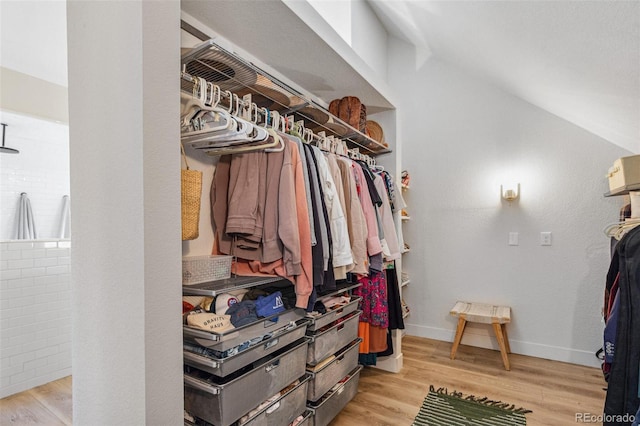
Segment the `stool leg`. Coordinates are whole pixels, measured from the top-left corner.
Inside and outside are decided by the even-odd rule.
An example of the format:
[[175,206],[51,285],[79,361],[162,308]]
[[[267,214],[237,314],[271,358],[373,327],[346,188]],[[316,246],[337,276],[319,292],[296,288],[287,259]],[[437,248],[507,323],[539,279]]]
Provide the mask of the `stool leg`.
[[451,352],[450,359],[455,359],[455,356],[460,342],[466,325],[466,321],[464,317],[460,316],[462,317],[459,317],[458,322],[456,333],[453,345]]
[[503,333],[505,344],[506,349],[507,353],[511,353],[510,345],[509,343],[507,331],[506,326],[506,322],[505,324],[501,324],[501,328]]
[[501,324],[497,323],[492,323],[493,327],[500,349],[505,369],[510,371],[510,366],[502,330]]

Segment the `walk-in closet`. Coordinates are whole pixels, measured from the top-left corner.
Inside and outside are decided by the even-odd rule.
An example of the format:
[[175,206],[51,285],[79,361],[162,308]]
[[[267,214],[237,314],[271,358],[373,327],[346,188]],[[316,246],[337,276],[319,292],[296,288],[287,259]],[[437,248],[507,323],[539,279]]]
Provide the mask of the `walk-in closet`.
[[[390,153],[396,138],[368,115],[366,106],[358,97],[346,95],[327,103],[303,88],[291,86],[240,55],[224,48],[184,19],[181,24],[184,44],[200,38],[194,46],[181,48],[181,137],[184,165],[183,185],[191,185],[191,173],[212,176],[210,184],[198,182],[197,194],[210,193],[194,206],[183,199],[183,237],[184,242],[183,279],[185,386],[185,423],[200,425],[263,424],[276,425],[327,425],[357,394],[361,369],[366,366],[401,369],[403,314],[398,277],[401,273],[400,212],[406,207],[396,172],[376,163],[379,156]],[[262,308],[266,300],[272,300],[268,310]],[[197,210],[194,219],[185,209]],[[183,186],[183,196],[190,191]]]
[[[30,240],[0,240],[0,423],[227,426],[254,425],[380,425],[468,424],[470,417],[502,417],[510,424],[545,425],[592,423],[632,425],[638,410],[637,230],[640,138],[640,4],[630,1],[588,2],[396,0],[184,0],[93,2],[79,0],[1,2],[0,122],[8,124],[0,164],[2,180],[2,230],[14,229],[9,220],[22,192],[28,193],[38,232]],[[53,170],[63,166],[48,135],[32,146],[26,124],[33,119],[68,128],[70,186],[56,190]],[[71,239],[54,248],[41,239],[48,221],[39,221],[43,195],[53,197]],[[36,151],[55,167],[34,161]]]

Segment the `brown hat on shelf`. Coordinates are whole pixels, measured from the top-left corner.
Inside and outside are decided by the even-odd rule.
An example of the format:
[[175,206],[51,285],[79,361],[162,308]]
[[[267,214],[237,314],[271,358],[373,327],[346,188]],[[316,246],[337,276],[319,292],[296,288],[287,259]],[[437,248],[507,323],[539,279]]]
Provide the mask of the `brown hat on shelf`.
[[[383,130],[379,123],[369,119],[366,123],[366,131],[370,138],[381,144],[385,147],[389,147],[385,140]],[[378,147],[372,147],[374,149]]]
[[360,130],[360,123],[362,108],[362,104],[358,97],[352,96],[346,96],[341,99],[339,105],[339,113],[338,117],[354,128]]

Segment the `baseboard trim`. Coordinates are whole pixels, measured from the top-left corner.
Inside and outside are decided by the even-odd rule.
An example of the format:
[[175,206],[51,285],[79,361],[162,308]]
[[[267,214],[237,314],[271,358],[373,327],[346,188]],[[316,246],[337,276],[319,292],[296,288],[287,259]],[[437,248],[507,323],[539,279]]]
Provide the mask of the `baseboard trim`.
[[62,378],[72,374],[72,368],[71,367],[53,372],[46,375],[33,378],[29,380],[5,387],[0,390],[0,399],[43,385]]
[[394,373],[398,373],[402,370],[403,364],[403,355],[401,352],[400,354],[394,355],[387,357],[380,357],[377,359],[377,363],[374,367],[386,371]]
[[[537,343],[514,340],[510,337],[509,342],[513,353],[540,358],[564,362],[591,367],[595,367],[600,368],[600,361],[595,357],[594,352],[562,347],[546,345]],[[424,326],[405,324],[407,335],[428,338],[443,341],[453,342],[455,334],[455,330],[451,330]],[[475,334],[473,328],[466,330],[463,338],[461,344],[496,350],[500,350],[494,336],[489,334],[489,326],[486,330],[478,329],[482,331]]]

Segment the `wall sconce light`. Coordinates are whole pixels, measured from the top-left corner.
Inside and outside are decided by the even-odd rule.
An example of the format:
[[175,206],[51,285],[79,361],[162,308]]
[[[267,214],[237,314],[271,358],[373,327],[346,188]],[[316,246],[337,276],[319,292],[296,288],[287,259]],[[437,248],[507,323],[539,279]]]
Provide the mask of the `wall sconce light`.
[[518,183],[515,188],[513,186],[509,186],[505,187],[502,184],[500,188],[501,190],[501,198],[510,203],[515,200],[519,199],[520,193],[520,184]]

